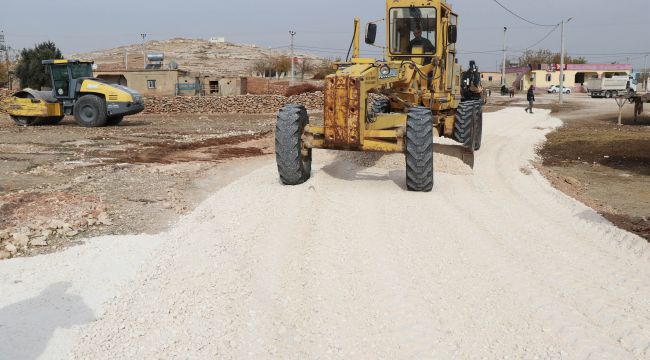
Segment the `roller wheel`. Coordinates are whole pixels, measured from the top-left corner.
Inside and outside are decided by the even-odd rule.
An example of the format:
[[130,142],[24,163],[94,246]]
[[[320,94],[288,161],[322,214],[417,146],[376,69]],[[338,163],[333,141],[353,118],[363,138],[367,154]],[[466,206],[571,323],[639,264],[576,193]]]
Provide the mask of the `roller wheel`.
[[85,127],[100,127],[105,126],[107,121],[106,108],[106,104],[104,99],[95,95],[84,95],[77,101],[74,107],[74,116],[78,125]]
[[433,168],[433,130],[432,111],[424,107],[415,107],[410,109],[407,119],[406,142],[406,172],[407,190],[417,192],[430,192],[433,188],[434,181]]
[[21,116],[11,116],[11,118],[17,125],[22,126],[32,126],[37,125],[38,121],[38,118],[33,117]]
[[125,116],[110,116],[112,117],[108,117],[107,120],[106,125],[111,126],[115,126],[119,124],[123,121],[124,117]]
[[49,117],[45,122],[45,124],[50,125],[58,125],[64,118],[64,116],[56,116],[52,117]]
[[311,175],[312,149],[307,148],[302,140],[302,136],[305,126],[309,124],[309,118],[305,107],[301,105],[297,105],[291,104],[284,107],[280,110],[277,118],[275,138],[276,156],[276,160],[281,182],[286,185],[298,185],[307,181]]

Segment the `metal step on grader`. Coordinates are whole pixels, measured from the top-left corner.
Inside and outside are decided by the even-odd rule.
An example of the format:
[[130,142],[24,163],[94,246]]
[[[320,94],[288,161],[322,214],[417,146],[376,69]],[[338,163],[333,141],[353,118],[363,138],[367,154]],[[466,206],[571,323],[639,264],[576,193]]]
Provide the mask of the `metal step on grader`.
[[[275,140],[277,164],[282,184],[299,186],[311,177],[312,148],[351,151],[367,151],[406,154],[406,187],[411,191],[427,192],[432,190],[434,182],[433,169],[433,136],[442,136],[456,140],[469,152],[480,150],[482,134],[482,90],[478,68],[472,60],[468,71],[462,72],[457,60],[457,41],[458,17],[445,0],[386,0],[386,43],[384,60],[359,57],[360,36],[359,19],[355,19],[352,58],[336,64],[336,73],[325,78],[323,126],[311,125],[305,106],[298,104],[287,105],[280,110],[277,120]],[[374,46],[378,27],[379,21],[367,24],[365,42]]]

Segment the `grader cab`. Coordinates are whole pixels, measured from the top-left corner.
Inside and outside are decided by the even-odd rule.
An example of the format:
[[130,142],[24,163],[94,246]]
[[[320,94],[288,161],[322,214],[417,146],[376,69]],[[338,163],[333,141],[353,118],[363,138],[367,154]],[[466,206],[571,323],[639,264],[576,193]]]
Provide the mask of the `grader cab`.
[[[445,0],[386,0],[386,33],[385,61],[359,57],[360,35],[359,19],[355,19],[355,27],[352,58],[337,64],[337,72],[325,78],[324,121],[323,126],[311,125],[305,107],[299,104],[288,105],[279,111],[276,128],[276,158],[281,180],[285,185],[298,185],[308,180],[311,174],[312,148],[351,151],[367,151],[405,154],[407,187],[411,191],[431,192],[433,185],[433,136],[442,136],[454,139],[469,151],[478,151],[481,146],[482,124],[482,108],[480,75],[473,61],[466,72],[461,72],[456,49],[458,17]],[[378,27],[376,23],[369,23],[366,28],[366,43],[374,45]]]

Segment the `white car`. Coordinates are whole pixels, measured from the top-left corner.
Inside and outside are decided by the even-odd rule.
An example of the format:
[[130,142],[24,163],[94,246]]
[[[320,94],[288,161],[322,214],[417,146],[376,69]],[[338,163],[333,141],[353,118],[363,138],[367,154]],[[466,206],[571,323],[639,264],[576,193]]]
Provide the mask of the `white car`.
[[[561,88],[557,85],[552,85],[548,90],[549,95],[550,93],[554,94],[559,93],[560,89]],[[569,88],[563,87],[563,93],[566,94],[570,94],[571,92],[571,90]]]

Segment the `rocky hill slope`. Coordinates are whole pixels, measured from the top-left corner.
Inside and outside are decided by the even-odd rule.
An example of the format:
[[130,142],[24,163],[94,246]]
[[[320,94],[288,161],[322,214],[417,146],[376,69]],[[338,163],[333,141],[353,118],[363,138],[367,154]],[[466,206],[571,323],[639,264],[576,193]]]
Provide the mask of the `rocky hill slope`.
[[[255,45],[246,45],[230,43],[213,43],[208,40],[175,38],[170,40],[158,41],[148,41],[146,45],[147,53],[165,53],[165,69],[172,61],[177,63],[180,69],[196,72],[208,75],[231,76],[250,76],[255,63],[266,58],[286,54],[286,49],[279,50]],[[94,60],[98,65],[100,69],[107,69],[116,70],[125,68],[125,60],[128,59],[128,69],[134,69],[143,68],[143,49],[142,44],[135,44],[116,48],[86,53],[66,54],[67,57]],[[312,64],[320,64],[323,59],[313,55],[297,52],[296,56],[307,59]]]

